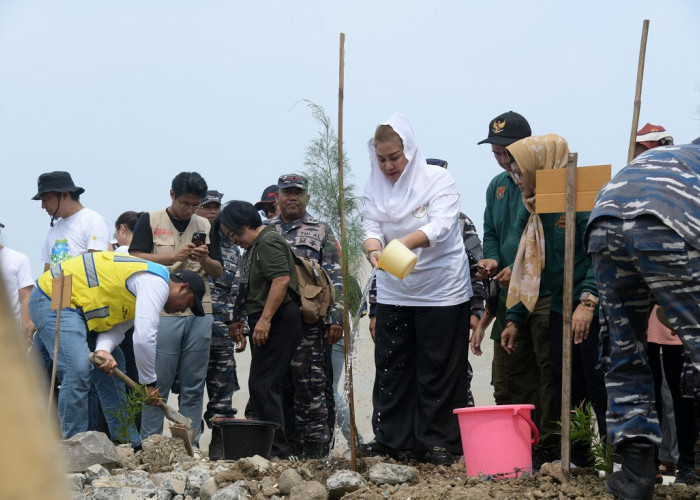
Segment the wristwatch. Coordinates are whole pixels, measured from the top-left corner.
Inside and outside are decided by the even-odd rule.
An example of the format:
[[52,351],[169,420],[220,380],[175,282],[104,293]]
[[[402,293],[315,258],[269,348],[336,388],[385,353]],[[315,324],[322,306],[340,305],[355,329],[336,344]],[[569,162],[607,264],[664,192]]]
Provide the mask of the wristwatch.
[[599,297],[588,291],[583,291],[580,296],[580,301],[584,306],[594,308],[599,304]]

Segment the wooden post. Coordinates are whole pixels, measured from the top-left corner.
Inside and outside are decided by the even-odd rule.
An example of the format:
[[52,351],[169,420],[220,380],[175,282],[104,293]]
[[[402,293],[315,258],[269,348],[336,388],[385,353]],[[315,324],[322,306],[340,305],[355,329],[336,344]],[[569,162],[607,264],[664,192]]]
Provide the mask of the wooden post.
[[56,296],[56,291],[54,286],[52,286],[52,297],[56,297],[55,301],[56,309],[55,341],[54,345],[53,358],[48,405],[50,411],[53,400],[56,377],[59,346],[60,323],[61,317],[61,311],[63,307],[63,299],[65,280],[63,269],[60,268],[58,280],[58,295]]
[[571,320],[574,301],[573,292],[573,281],[575,249],[576,219],[576,211],[592,211],[597,193],[611,179],[611,164],[577,168],[577,153],[571,153],[569,157],[566,169],[540,170],[536,171],[536,214],[565,212],[566,221],[565,230],[565,251],[562,307],[563,311],[562,352],[562,390],[561,421],[562,425],[561,446],[561,464],[563,472],[568,477],[570,466],[570,417],[571,395],[571,360],[572,338]]
[[343,167],[343,110],[344,88],[344,52],[345,34],[340,32],[339,55],[339,81],[338,104],[338,168],[341,248],[341,269],[343,289],[343,301],[344,311],[343,326],[345,342],[344,346],[345,366],[347,373],[350,422],[350,464],[353,471],[357,471],[356,450],[356,444],[357,440],[355,424],[354,399],[352,367],[349,361],[349,355],[352,351],[353,341],[350,330],[348,271],[348,259],[347,242],[345,230],[345,197]]
[[645,56],[649,24],[649,20],[645,19],[643,22],[642,36],[641,40],[638,64],[638,69],[634,104],[632,126],[629,146],[628,151],[627,163],[630,163],[634,157],[634,153],[636,142],[636,136],[638,127],[641,102],[641,94],[645,60]]
[[566,213],[564,271],[562,305],[563,314],[562,363],[562,372],[561,417],[562,426],[561,447],[561,464],[564,474],[568,476],[570,468],[570,453],[571,449],[570,430],[571,382],[571,368],[572,334],[571,323],[573,299],[576,215],[576,177],[577,153],[571,153],[567,165],[566,188]]

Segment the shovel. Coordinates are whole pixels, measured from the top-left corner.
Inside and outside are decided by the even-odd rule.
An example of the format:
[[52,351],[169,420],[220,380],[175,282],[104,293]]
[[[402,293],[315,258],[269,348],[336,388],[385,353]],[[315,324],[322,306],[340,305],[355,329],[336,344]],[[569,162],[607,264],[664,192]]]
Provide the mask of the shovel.
[[[154,405],[158,407],[164,412],[166,418],[174,424],[170,426],[171,434],[175,437],[180,437],[185,443],[186,449],[191,456],[193,455],[192,442],[195,433],[192,427],[192,420],[184,416],[168,405],[161,399]],[[113,370],[113,374],[117,376],[127,387],[133,390],[137,390],[138,385],[129,377],[116,367]],[[89,356],[90,362],[97,367],[101,366],[106,360],[92,351]]]

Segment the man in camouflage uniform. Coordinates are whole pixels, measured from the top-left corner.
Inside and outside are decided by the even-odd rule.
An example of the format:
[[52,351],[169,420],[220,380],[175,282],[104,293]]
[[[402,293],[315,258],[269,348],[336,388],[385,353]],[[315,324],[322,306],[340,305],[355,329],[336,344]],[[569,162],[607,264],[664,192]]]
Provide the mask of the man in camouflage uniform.
[[[233,393],[240,389],[237,378],[234,352],[239,352],[245,349],[246,340],[242,333],[234,329],[231,316],[238,290],[238,280],[237,273],[240,257],[239,248],[230,242],[228,238],[220,238],[220,243],[223,266],[223,272],[219,278],[209,277],[214,321],[212,328],[209,362],[206,378],[206,384],[209,401],[204,416],[205,423],[211,428],[211,421],[215,416],[232,417],[238,412],[232,406]],[[215,190],[209,190],[196,214],[206,218],[212,225],[220,211],[223,194]]]
[[622,470],[611,475],[607,482],[607,489],[618,498],[652,498],[655,475],[655,446],[660,444],[660,428],[654,402],[654,385],[645,342],[649,315],[654,303],[658,303],[685,347],[687,357],[681,383],[684,396],[697,398],[700,394],[700,244],[700,144],[659,147],[642,154],[620,172],[601,190],[589,220],[588,245],[600,293],[602,331],[601,336],[601,357],[609,399],[607,425],[613,444],[622,457]]
[[[336,302],[324,320],[312,325],[304,323],[304,329],[301,341],[292,358],[293,373],[299,378],[294,385],[294,408],[296,432],[296,439],[303,444],[303,458],[322,458],[328,454],[335,413],[332,385],[331,345],[339,340],[343,334],[342,284],[338,246],[331,229],[327,224],[316,220],[305,211],[309,198],[306,178],[296,174],[289,174],[279,177],[277,199],[280,214],[268,221],[289,243],[295,255],[317,261],[326,271],[334,284],[336,292]],[[285,408],[289,408],[288,397],[285,393]]]

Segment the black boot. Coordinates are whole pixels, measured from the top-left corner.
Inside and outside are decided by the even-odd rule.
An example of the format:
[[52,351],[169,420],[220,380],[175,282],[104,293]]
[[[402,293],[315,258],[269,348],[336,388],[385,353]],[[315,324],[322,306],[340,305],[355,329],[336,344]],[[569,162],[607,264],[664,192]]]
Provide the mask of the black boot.
[[323,459],[327,457],[329,453],[329,443],[320,442],[312,441],[306,441],[303,446],[304,446],[303,457],[305,459]]
[[656,447],[646,441],[631,441],[624,443],[621,447],[620,452],[622,459],[622,470],[614,473],[609,477],[606,483],[607,490],[619,500],[652,500],[656,469],[654,459],[656,452]]

